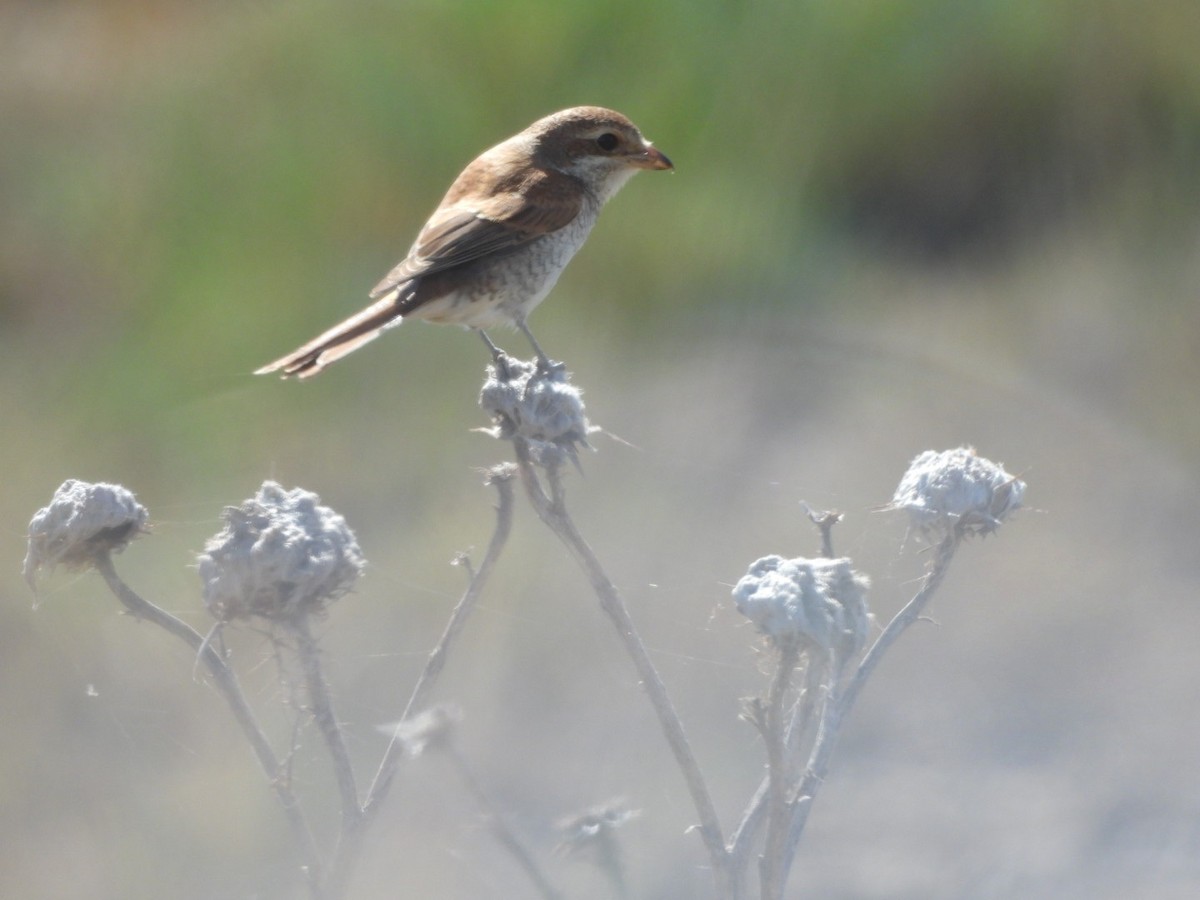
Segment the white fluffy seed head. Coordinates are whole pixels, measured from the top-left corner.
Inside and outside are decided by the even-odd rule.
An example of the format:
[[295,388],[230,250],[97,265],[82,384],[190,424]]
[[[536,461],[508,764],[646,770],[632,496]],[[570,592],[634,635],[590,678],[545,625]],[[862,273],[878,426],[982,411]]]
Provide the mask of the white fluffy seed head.
[[463,719],[463,713],[460,707],[448,703],[434,706],[400,722],[382,726],[378,729],[386,734],[393,735],[396,741],[402,745],[407,756],[416,757],[431,749],[441,749],[451,743],[458,726]]
[[257,615],[277,622],[323,611],[327,604],[348,592],[366,565],[354,535],[340,515],[321,504],[317,495],[298,488],[290,491],[267,480],[254,497],[224,511],[225,528],[209,540],[197,560],[205,604],[213,616],[223,622]]
[[577,445],[587,447],[587,435],[594,429],[588,422],[580,390],[570,383],[567,373],[559,366],[549,373],[539,369],[536,363],[505,357],[503,364],[489,364],[479,403],[496,424],[488,433],[502,439],[523,438],[529,443],[535,462],[544,466],[559,464],[564,458],[575,459]]
[[29,523],[27,551],[23,567],[24,576],[33,588],[40,570],[62,565],[76,569],[88,569],[101,554],[120,552],[131,541],[146,531],[148,512],[136,499],[135,495],[120,485],[68,480],[57,489],[49,505],[39,510]]
[[970,446],[940,452],[925,451],[915,458],[902,478],[888,508],[905,510],[909,515],[912,529],[930,541],[938,541],[953,533],[963,536],[982,535],[995,531],[1021,504],[1026,487],[1025,483],[1004,470],[1002,466],[978,455]]
[[641,810],[631,807],[625,798],[617,797],[563,817],[554,824],[561,836],[561,840],[555,851],[564,854],[586,854],[601,860],[618,849],[618,830],[641,815]]
[[849,559],[786,559],[776,554],[758,559],[734,588],[733,594],[738,610],[777,646],[816,647],[848,657],[862,648],[868,636],[871,617],[866,601],[867,577],[855,571]]

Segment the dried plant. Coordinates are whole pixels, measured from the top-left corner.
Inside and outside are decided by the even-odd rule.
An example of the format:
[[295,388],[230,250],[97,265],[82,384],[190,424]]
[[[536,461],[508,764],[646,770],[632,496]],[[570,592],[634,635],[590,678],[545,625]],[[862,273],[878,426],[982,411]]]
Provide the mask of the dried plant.
[[[404,759],[435,753],[447,759],[487,819],[492,832],[544,898],[561,898],[535,854],[517,833],[456,746],[455,733],[462,713],[451,705],[429,706],[430,693],[504,549],[512,525],[513,483],[519,479],[535,512],[577,562],[636,672],[690,795],[717,898],[736,900],[750,895],[752,868],[762,900],[781,900],[811,808],[829,769],[838,737],[863,686],[893,644],[929,604],[964,538],[994,533],[1022,503],[1025,484],[968,448],[922,453],[912,462],[886,508],[908,512],[912,534],[934,548],[927,570],[911,600],[880,630],[867,604],[869,581],[848,558],[833,555],[833,532],[841,513],[808,511],[821,536],[822,555],[811,559],[767,555],[753,562],[733,589],[734,605],[760,634],[767,676],[761,694],[743,702],[743,716],[760,733],[767,772],[728,835],[674,703],[641,638],[629,607],[569,513],[564,475],[592,431],[581,396],[562,366],[546,368],[499,354],[488,370],[479,402],[492,421],[488,434],[511,444],[516,461],[490,469],[486,480],[499,494],[495,529],[480,567],[467,566],[469,583],[396,721],[384,728],[391,738],[369,787],[361,791],[328,686],[313,622],[352,588],[366,564],[354,535],[343,518],[309,492],[265,482],[253,497],[224,512],[224,528],[208,542],[198,560],[204,604],[215,621],[209,638],[132,590],[117,573],[111,557],[147,531],[148,512],[126,488],[68,480],[30,523],[25,575],[31,584],[54,567],[94,568],[128,611],[188,643],[237,720],[285,814],[308,893],[319,900],[345,897],[367,826],[374,820]],[[263,625],[294,659],[304,680],[303,712],[313,720],[326,746],[340,797],[340,826],[332,849],[318,848],[303,805],[288,776],[287,758],[272,747],[244,695],[232,661],[211,635],[247,619]],[[624,800],[594,807],[560,822],[562,851],[591,857],[601,866],[617,896],[633,896],[621,862],[618,829],[636,815]]]

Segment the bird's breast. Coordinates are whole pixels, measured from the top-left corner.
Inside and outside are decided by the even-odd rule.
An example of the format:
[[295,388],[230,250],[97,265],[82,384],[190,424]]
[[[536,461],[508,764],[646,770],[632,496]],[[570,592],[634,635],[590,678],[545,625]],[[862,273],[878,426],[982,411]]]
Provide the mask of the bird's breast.
[[596,210],[586,206],[575,219],[565,227],[536,239],[508,253],[493,255],[425,280],[424,287],[432,296],[405,317],[482,329],[511,324],[526,317],[549,293],[570,260],[584,243],[596,220]]

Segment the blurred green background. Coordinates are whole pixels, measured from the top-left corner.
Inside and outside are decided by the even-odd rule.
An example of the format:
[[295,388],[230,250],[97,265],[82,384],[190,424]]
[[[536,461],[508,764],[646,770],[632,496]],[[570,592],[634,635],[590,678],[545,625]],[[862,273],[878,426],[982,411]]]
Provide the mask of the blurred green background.
[[[925,560],[896,517],[877,513],[915,453],[971,443],[1029,481],[1029,510],[994,539],[966,546],[933,608],[938,624],[907,635],[864,694],[808,828],[792,882],[793,896],[883,898],[1176,898],[1200,892],[1200,660],[1197,656],[1200,512],[1200,7],[1193,0],[809,2],[180,2],[7,0],[0,9],[0,399],[6,479],[0,597],[0,895],[25,898],[284,897],[298,895],[283,819],[230,718],[175,640],[123,617],[94,574],[45,579],[37,611],[19,573],[26,522],[66,477],[122,482],[150,508],[154,531],[116,561],[134,588],[206,630],[192,561],[227,505],[252,495],[264,477],[312,490],[349,519],[372,566],[358,591],[336,605],[323,628],[329,672],[364,780],[384,747],[375,726],[396,716],[464,581],[453,554],[487,545],[493,499],[475,470],[506,458],[474,404],[487,354],[460,330],[409,324],[306,384],[248,374],[348,314],[400,256],[455,174],[477,153],[554,109],[591,102],[623,110],[676,162],[676,174],[639,176],[613,204],[532,325],[549,352],[568,363],[604,433],[569,486],[577,521],[627,596],[707,769],[728,830],[762,772],[762,750],[737,705],[763,685],[754,636],[731,609],[727,591],[758,555],[817,552],[798,501],[846,511],[837,546],[873,577],[872,608],[887,617],[911,592]],[[553,855],[555,818],[619,794],[644,813],[623,832],[634,897],[703,898],[710,888],[686,795],[629,665],[561,548],[522,503],[509,551],[438,692],[465,707],[461,749],[570,897],[611,896],[598,869]],[[353,897],[514,897],[532,894],[448,769],[434,757],[407,767],[365,853]],[[282,749],[293,722],[266,638],[243,628],[229,640]],[[334,794],[317,736],[307,729],[296,759],[297,782],[325,839],[336,823]]]

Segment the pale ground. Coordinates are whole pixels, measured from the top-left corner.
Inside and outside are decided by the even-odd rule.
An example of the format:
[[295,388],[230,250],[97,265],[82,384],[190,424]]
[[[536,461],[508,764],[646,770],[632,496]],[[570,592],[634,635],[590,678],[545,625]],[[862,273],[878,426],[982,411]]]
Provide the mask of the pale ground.
[[[913,592],[924,558],[898,515],[879,513],[912,456],[969,442],[1028,481],[1028,508],[995,536],[964,545],[930,614],[895,647],[861,697],[816,807],[795,868],[791,896],[851,898],[1184,898],[1200,893],[1200,782],[1197,757],[1200,484],[1141,403],[1151,374],[1181,421],[1198,415],[1186,358],[1140,355],[1163,331],[1122,322],[1119,290],[1089,306],[1049,277],[999,312],[996,301],[1013,284],[880,283],[855,312],[823,316],[800,335],[775,333],[764,314],[708,337],[678,334],[635,370],[613,370],[617,354],[591,346],[571,359],[594,419],[628,444],[599,435],[568,495],[579,525],[622,589],[682,713],[729,831],[762,771],[762,747],[737,710],[763,684],[754,635],[731,608],[728,590],[757,556],[816,552],[798,501],[845,511],[836,547],[872,577],[871,608],[886,618]],[[287,896],[289,855],[275,803],[214,693],[192,679],[190,654],[154,629],[119,616],[97,577],[56,575],[35,612],[17,579],[6,580],[0,690],[5,717],[0,892],[6,896],[95,898]],[[510,548],[437,693],[465,708],[460,747],[480,778],[570,897],[612,896],[594,867],[552,854],[556,818],[618,794],[643,813],[623,830],[631,895],[665,900],[707,896],[708,881],[689,803],[648,706],[581,576],[521,501]],[[358,591],[338,604],[324,625],[329,674],[365,780],[384,743],[374,726],[394,717],[463,580],[446,562],[459,550],[486,545],[493,501],[469,467],[502,460],[504,448],[475,433],[472,380],[464,374],[463,403],[424,424],[448,447],[444,458],[412,460],[401,452],[411,393],[344,413],[355,465],[321,469],[334,441],[315,426],[313,444],[291,442],[279,459],[247,459],[246,470],[316,490],[355,527],[372,566]],[[355,897],[530,897],[520,870],[498,848],[450,768],[434,757],[406,768],[367,848]],[[185,568],[224,506],[254,492],[254,480],[146,499],[157,531],[116,561],[134,586],[202,626],[195,573]],[[269,709],[282,693],[265,640],[245,630],[229,636],[257,704]],[[326,838],[335,812],[322,751],[311,729],[297,760],[297,782]],[[256,385],[247,404],[306,403],[304,395]],[[9,570],[19,562],[20,522],[10,522]],[[549,328],[551,347],[580,346],[579,336]],[[404,362],[382,351],[358,370]],[[290,717],[268,717],[284,741]]]

